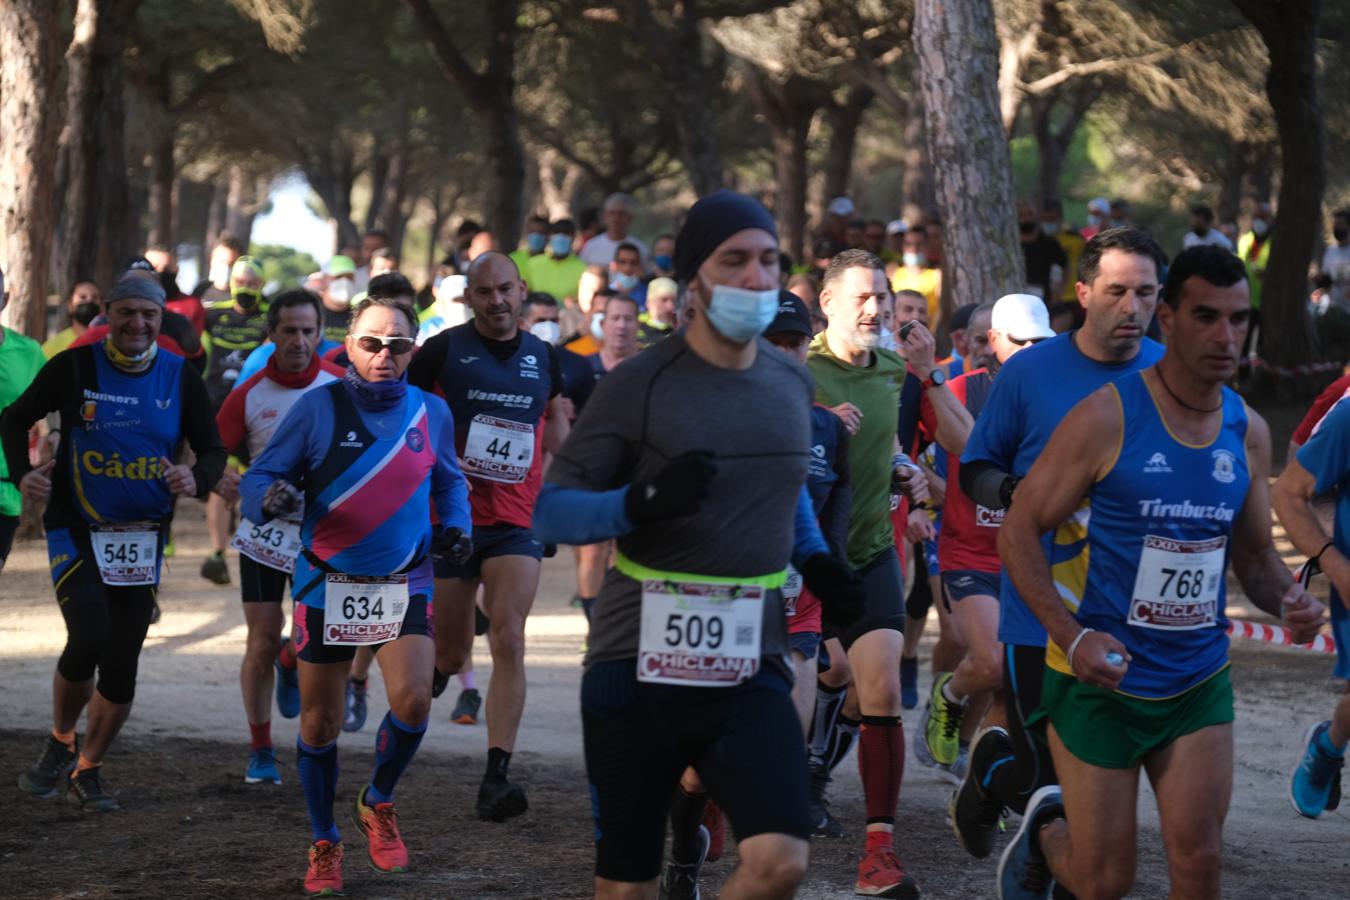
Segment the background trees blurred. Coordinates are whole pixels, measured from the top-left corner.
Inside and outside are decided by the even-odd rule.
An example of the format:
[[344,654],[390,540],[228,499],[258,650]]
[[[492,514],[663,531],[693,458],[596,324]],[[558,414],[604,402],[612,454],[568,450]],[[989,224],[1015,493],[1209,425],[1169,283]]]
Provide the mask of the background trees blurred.
[[[1016,280],[1013,198],[1064,200],[1068,220],[1079,224],[1088,198],[1120,196],[1173,253],[1197,201],[1241,227],[1258,199],[1277,203],[1265,304],[1281,324],[1264,355],[1293,362],[1309,348],[1303,305],[1308,264],[1326,237],[1327,209],[1350,201],[1350,7],[1313,0],[1225,0],[945,0],[945,16],[993,23],[993,34],[964,45],[924,40],[925,8],[911,0],[67,0],[63,3],[5,0],[0,5],[0,108],[7,141],[0,150],[0,253],[13,297],[6,321],[40,334],[45,296],[86,275],[105,280],[148,240],[201,249],[226,230],[245,240],[280,176],[303,174],[332,230],[335,251],[371,228],[384,229],[418,282],[443,252],[449,229],[467,216],[486,224],[506,250],[516,246],[526,214],[575,215],[617,190],[639,195],[638,234],[668,230],[695,196],[724,184],[762,196],[778,217],[785,250],[798,261],[809,256],[811,228],[833,195],[848,194],[863,217],[942,217],[957,300]],[[975,99],[991,126],[976,133],[960,111]],[[993,188],[972,193],[961,167]],[[943,84],[969,84],[972,95],[945,94]]]

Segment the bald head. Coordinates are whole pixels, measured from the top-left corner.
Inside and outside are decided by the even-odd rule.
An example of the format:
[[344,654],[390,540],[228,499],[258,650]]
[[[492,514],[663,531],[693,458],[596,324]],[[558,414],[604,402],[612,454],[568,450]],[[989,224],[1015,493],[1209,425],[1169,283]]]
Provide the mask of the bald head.
[[465,299],[473,311],[475,327],[485,336],[497,340],[510,340],[515,336],[520,309],[527,290],[514,261],[497,251],[488,251],[476,257],[469,265],[466,276],[467,285]]

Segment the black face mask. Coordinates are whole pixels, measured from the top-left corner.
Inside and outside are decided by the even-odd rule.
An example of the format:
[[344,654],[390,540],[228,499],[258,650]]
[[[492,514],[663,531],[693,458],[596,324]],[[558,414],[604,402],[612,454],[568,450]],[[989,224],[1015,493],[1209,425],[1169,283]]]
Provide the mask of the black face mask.
[[1018,227],[1020,232],[1025,235],[1032,235],[1037,227],[1035,222],[1020,222]]
[[1199,237],[1204,237],[1210,230],[1209,226],[1205,225],[1197,225],[1192,228],[1192,232]]
[[178,288],[176,279],[178,274],[176,270],[166,270],[160,273],[160,278],[162,286],[167,294],[171,297],[176,296],[178,292]]
[[233,294],[234,301],[241,307],[246,309],[250,309],[256,306],[260,300],[261,296],[260,292],[244,290],[235,290]]
[[77,305],[71,314],[72,320],[84,326],[90,325],[100,312],[100,303],[96,302],[84,302]]
[[1345,241],[1350,235],[1350,229],[1344,226],[1333,227],[1333,236],[1338,241]]

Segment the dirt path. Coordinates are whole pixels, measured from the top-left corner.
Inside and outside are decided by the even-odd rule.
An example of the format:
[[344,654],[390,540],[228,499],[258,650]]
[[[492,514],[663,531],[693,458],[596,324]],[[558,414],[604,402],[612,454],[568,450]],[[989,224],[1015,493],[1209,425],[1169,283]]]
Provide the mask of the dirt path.
[[[164,583],[162,623],[152,629],[142,660],[137,707],[108,761],[108,779],[123,799],[122,813],[84,818],[61,803],[34,801],[10,786],[10,803],[0,828],[0,897],[216,897],[299,896],[307,827],[293,766],[294,722],[274,722],[285,784],[278,788],[245,786],[241,779],[247,739],[238,697],[237,674],[244,630],[236,589],[211,586],[196,575],[206,543],[199,510],[188,503],[176,530],[179,552]],[[349,897],[566,898],[589,896],[591,856],[589,809],[582,766],[577,699],[584,621],[566,602],[572,592],[570,555],[548,563],[528,637],[530,693],[514,774],[529,790],[531,813],[507,825],[480,824],[470,815],[484,754],[484,729],[446,724],[455,686],[439,701],[422,751],[398,794],[403,825],[415,871],[396,880],[377,876],[361,863],[365,845],[353,828],[347,826]],[[1344,896],[1348,863],[1341,861],[1350,823],[1341,811],[1314,823],[1294,815],[1284,794],[1305,726],[1328,715],[1335,696],[1328,656],[1241,643],[1234,648],[1238,758],[1225,847],[1225,896],[1242,898],[1319,898]],[[8,784],[34,757],[49,715],[51,670],[65,633],[50,591],[42,545],[20,544],[0,583],[0,781]],[[974,861],[959,851],[944,819],[951,788],[908,759],[897,844],[928,898],[993,897],[994,860]],[[855,766],[848,762],[832,791],[837,814],[856,831],[852,839],[816,842],[803,898],[851,898],[863,813]],[[342,736],[343,772],[338,801],[342,814],[370,769],[374,726],[386,708],[374,681],[369,721],[363,733]],[[1140,871],[1135,898],[1166,896],[1165,868],[1150,791],[1141,787]],[[704,896],[711,898],[734,862],[734,854],[707,869]],[[480,687],[487,684],[489,661],[480,640],[476,657]],[[911,736],[918,717],[914,711],[905,715]]]

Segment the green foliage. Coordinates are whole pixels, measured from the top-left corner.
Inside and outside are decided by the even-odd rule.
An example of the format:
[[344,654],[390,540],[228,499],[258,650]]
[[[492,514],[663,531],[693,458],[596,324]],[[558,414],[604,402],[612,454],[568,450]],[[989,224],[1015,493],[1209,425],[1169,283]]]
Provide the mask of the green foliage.
[[259,244],[255,243],[250,245],[249,252],[262,265],[264,281],[272,293],[301,286],[308,275],[320,269],[319,263],[311,256],[284,245],[276,244]]

